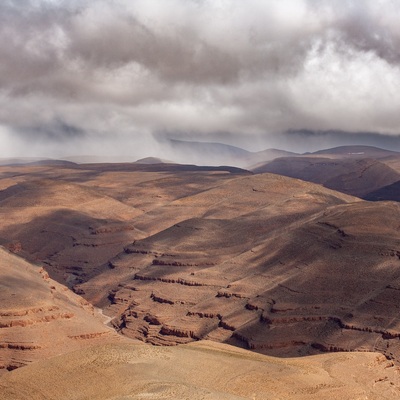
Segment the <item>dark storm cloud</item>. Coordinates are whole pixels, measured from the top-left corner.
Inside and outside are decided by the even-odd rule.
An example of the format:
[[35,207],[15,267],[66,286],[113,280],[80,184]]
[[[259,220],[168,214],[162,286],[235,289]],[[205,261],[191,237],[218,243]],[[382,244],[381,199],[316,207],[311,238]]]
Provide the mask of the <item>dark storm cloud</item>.
[[[303,129],[301,130],[290,130],[280,135],[281,143],[286,142],[286,147],[301,153],[315,151],[326,148],[350,145],[357,145],[361,143],[368,146],[373,146],[400,152],[400,144],[399,135],[379,134],[372,132],[346,132],[334,130],[320,131],[312,131]],[[292,144],[296,142],[296,146]]]
[[77,127],[70,125],[59,119],[56,119],[50,123],[45,124],[40,126],[30,126],[27,128],[20,129],[19,133],[29,138],[33,135],[36,140],[48,140],[67,141],[73,139],[77,139],[82,137],[86,134],[83,130]]
[[84,138],[87,149],[93,144],[96,151],[109,151],[109,143],[120,143],[121,150],[137,142],[152,149],[156,144],[151,135],[157,132],[191,132],[206,139],[213,132],[224,132],[236,137],[241,134],[265,136],[274,144],[277,137],[287,140],[281,133],[291,129],[359,131],[372,131],[393,135],[400,133],[400,95],[397,89],[400,85],[400,55],[399,2],[387,0],[280,0],[197,0],[125,0],[105,1],[8,0],[0,3],[0,137],[4,149],[11,150],[14,139],[20,147],[26,137],[47,139],[48,149],[57,149],[60,138],[69,138],[75,150],[77,141]]

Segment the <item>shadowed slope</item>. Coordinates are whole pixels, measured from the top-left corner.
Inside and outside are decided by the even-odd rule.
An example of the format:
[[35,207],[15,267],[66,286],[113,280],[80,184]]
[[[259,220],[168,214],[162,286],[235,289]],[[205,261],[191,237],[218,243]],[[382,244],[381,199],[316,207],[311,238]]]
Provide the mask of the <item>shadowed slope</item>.
[[[396,222],[400,217],[400,207],[395,203],[370,204],[302,181],[266,174],[232,180],[209,190],[173,202],[152,212],[152,221],[175,222],[173,226],[137,241],[110,262],[103,273],[77,288],[91,301],[106,306],[106,292],[111,303],[106,313],[115,317],[113,323],[123,334],[155,344],[176,344],[204,338],[227,342],[270,354],[285,356],[312,354],[321,350],[379,350],[389,358],[400,360],[400,321],[397,315],[397,281],[400,277],[400,232]],[[148,214],[137,218],[137,226],[150,224]]]
[[377,160],[364,158],[360,159],[346,158],[337,158],[333,159],[316,157],[294,157],[290,158],[280,158],[259,166],[253,170],[256,173],[262,173],[269,172],[322,184],[326,187],[345,193],[361,197],[366,195],[371,192],[391,184],[399,180],[400,174],[382,162]]
[[2,221],[0,231],[1,244],[16,252],[27,259],[45,262],[49,272],[54,277],[67,283],[71,281],[70,268],[76,273],[84,269],[86,274],[98,265],[107,261],[111,254],[116,254],[123,248],[123,244],[138,236],[129,220],[143,212],[100,193],[92,189],[73,183],[47,179],[36,179],[23,181],[8,187],[0,192],[0,213]]
[[389,200],[394,201],[400,201],[400,180],[396,182],[373,191],[364,196],[364,200],[375,201]]
[[249,172],[229,167],[203,167],[170,165],[146,166],[129,164],[103,165],[79,166],[75,169],[56,167],[4,167],[0,169],[0,206],[2,222],[0,229],[0,244],[28,259],[43,262],[51,276],[60,281],[69,285],[87,280],[91,276],[96,273],[98,267],[123,250],[124,246],[137,239],[145,237],[148,233],[135,228],[134,218],[166,204],[174,200],[203,190],[227,180],[233,179]]

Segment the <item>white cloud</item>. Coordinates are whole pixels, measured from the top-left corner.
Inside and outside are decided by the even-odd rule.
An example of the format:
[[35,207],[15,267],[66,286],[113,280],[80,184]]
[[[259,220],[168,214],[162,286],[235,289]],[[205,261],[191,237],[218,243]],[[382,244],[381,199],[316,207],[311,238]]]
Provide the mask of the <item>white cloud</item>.
[[99,142],[117,136],[121,152],[125,143],[150,137],[153,132],[197,132],[200,136],[219,131],[235,134],[278,134],[289,129],[337,129],[355,131],[374,131],[395,135],[400,133],[398,112],[400,99],[397,89],[400,82],[400,6],[398,2],[387,0],[247,0],[140,0],[44,1],[15,0],[0,3],[0,124],[24,141],[37,141],[56,151],[59,142],[85,140],[86,147],[100,150]]

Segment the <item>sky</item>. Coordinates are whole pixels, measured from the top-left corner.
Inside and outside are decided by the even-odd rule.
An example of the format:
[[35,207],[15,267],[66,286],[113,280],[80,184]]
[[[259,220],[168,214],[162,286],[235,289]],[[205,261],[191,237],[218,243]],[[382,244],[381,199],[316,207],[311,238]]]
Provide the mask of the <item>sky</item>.
[[169,138],[230,143],[254,151],[276,146],[293,151],[305,151],[346,143],[361,142],[400,149],[400,1],[394,0],[96,0],[1,0],[0,5],[0,157],[29,156],[59,157],[78,154],[94,154],[130,157],[162,156],[165,140]]

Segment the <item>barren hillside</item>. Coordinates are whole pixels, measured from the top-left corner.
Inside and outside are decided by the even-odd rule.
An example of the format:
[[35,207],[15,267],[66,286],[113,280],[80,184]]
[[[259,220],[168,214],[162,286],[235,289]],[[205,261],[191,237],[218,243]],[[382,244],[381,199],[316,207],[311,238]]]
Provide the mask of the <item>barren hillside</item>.
[[[110,319],[113,327],[128,340],[137,339],[148,344],[173,345],[208,339],[279,357],[305,356],[327,352],[377,351],[396,364],[400,362],[400,320],[398,316],[400,285],[400,234],[397,222],[400,218],[400,206],[394,202],[372,203],[307,182],[272,174],[254,174],[230,167],[209,168],[168,164],[149,165],[133,164],[90,164],[73,167],[55,165],[0,167],[1,243],[16,256],[2,250],[4,299],[20,299],[4,302],[2,364],[8,369],[87,345],[93,340],[114,341],[117,336],[96,317],[90,306],[100,307]],[[9,388],[8,379],[18,379],[16,370],[3,382]],[[75,295],[46,275],[75,290]],[[36,262],[40,267],[35,267],[20,258]],[[237,396],[251,396],[238,391]]]
[[287,157],[279,158],[257,166],[254,170],[255,173],[262,173],[269,172],[321,184],[328,188],[363,198],[370,193],[392,184],[400,180],[400,173],[384,163],[385,161],[371,158],[364,158],[343,156],[343,159],[336,155],[336,158],[328,158],[329,154],[323,154],[324,157],[319,156],[307,157]]
[[104,320],[91,304],[62,285],[49,278],[47,272],[41,267],[32,265],[18,257],[0,248],[0,374],[17,368],[38,360],[101,343],[120,342],[126,342],[123,337],[119,336],[109,327],[104,325]]

